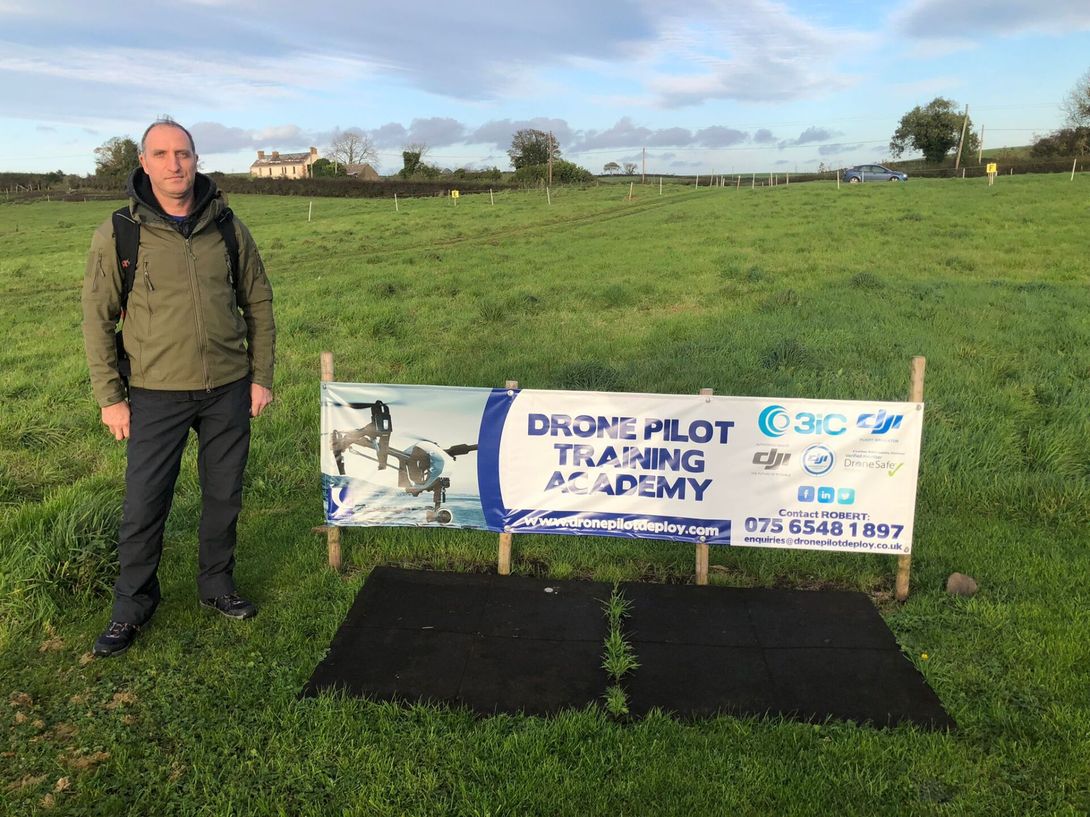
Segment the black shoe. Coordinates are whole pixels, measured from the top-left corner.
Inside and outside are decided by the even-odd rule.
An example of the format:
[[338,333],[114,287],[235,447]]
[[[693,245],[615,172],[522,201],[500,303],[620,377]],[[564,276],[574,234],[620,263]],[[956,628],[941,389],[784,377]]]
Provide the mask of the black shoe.
[[237,591],[212,598],[202,599],[200,603],[205,607],[216,610],[227,617],[240,620],[254,617],[257,613],[257,608],[253,603],[239,596]]
[[135,639],[140,629],[138,625],[123,622],[111,621],[108,627],[96,640],[93,647],[93,654],[100,657],[109,657],[117,655],[127,650]]

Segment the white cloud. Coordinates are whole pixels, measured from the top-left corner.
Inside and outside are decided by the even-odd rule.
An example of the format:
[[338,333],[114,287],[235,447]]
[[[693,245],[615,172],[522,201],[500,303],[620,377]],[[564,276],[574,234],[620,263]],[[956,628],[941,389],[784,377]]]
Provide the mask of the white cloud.
[[646,83],[661,107],[679,107],[716,99],[767,101],[812,98],[852,85],[857,80],[836,67],[843,54],[872,47],[868,38],[856,30],[821,28],[794,15],[784,6],[769,0],[706,0],[692,4],[663,21],[655,46],[644,51]]
[[116,107],[118,99],[124,99],[127,108],[161,112],[191,104],[194,94],[199,94],[202,107],[233,109],[261,101],[282,103],[301,98],[336,83],[362,76],[374,68],[362,62],[336,56],[298,55],[282,58],[231,58],[221,53],[152,50],[135,48],[39,47],[0,42],[0,107],[21,116],[56,120],[61,109],[67,119],[98,119],[104,107]]
[[1065,34],[1075,30],[1090,31],[1090,4],[1085,0],[1001,0],[960,0],[954,4],[943,0],[910,0],[891,16],[891,28],[910,37],[927,40],[961,41],[996,35],[1014,35],[1028,33]]

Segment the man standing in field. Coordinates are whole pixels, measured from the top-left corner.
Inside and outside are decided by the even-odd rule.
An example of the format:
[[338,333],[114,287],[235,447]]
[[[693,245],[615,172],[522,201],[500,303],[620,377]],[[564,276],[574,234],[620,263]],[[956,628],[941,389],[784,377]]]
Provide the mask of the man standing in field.
[[[120,567],[110,624],[93,645],[96,656],[113,656],[127,649],[161,602],[157,574],[165,525],[190,428],[197,433],[202,512],[199,528],[198,598],[201,604],[235,620],[254,617],[257,608],[237,593],[233,578],[237,518],[241,509],[243,474],[248,456],[251,418],[259,416],[272,400],[275,335],[271,288],[251,233],[231,214],[212,180],[196,171],[198,159],[191,134],[174,120],[160,119],[146,129],[140,145],[140,166],[129,179],[129,210],[105,222],[93,236],[82,292],[83,334],[94,394],[104,423],[118,441],[127,440],[126,492],[118,546]],[[138,234],[135,261],[119,257],[122,231],[114,223]],[[114,339],[116,324],[123,314],[125,368]],[[123,285],[126,277],[132,282],[125,303]]]

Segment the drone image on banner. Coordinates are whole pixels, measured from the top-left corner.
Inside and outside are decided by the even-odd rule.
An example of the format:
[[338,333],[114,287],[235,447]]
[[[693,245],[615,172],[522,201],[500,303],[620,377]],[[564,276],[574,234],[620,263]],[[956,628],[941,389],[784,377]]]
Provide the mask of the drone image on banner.
[[371,422],[360,428],[345,430],[332,429],[329,443],[340,476],[349,476],[345,458],[351,466],[366,460],[365,468],[352,467],[352,476],[364,476],[370,480],[381,476],[381,472],[396,470],[396,487],[410,496],[415,497],[431,492],[433,506],[426,511],[424,521],[449,526],[454,520],[454,511],[445,505],[453,471],[453,462],[457,457],[477,451],[477,443],[460,443],[445,447],[432,440],[418,439],[403,447],[390,446],[394,427],[390,405],[380,400],[370,402],[343,402],[334,404],[357,410],[370,410]]

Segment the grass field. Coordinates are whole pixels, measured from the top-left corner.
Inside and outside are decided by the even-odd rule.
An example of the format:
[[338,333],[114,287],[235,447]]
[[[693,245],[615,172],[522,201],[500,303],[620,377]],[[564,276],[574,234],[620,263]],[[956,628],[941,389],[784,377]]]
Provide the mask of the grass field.
[[[199,492],[191,450],[180,479],[161,569],[164,603],[134,649],[118,660],[88,660],[89,645],[107,620],[125,452],[101,427],[83,364],[78,295],[89,234],[115,203],[45,203],[0,207],[0,313],[8,327],[0,354],[0,687],[5,698],[0,755],[0,814],[264,815],[850,815],[1086,815],[1090,809],[1090,264],[1087,242],[1090,177],[1053,176],[877,185],[796,184],[759,190],[659,188],[555,191],[551,207],[539,193],[411,201],[316,200],[310,224],[306,199],[238,196],[231,205],[255,233],[274,284],[279,332],[276,404],[256,422],[236,577],[262,614],[241,626],[198,609],[194,586]],[[870,593],[898,639],[960,726],[953,734],[757,719],[614,721],[603,706],[550,718],[477,717],[435,706],[402,707],[336,698],[296,700],[371,567],[380,563],[471,571],[494,570],[496,536],[471,532],[394,529],[346,532],[347,573],[326,570],[317,458],[318,356],[332,349],[339,379],[494,387],[513,377],[526,387],[691,393],[707,385],[720,394],[905,400],[910,356],[927,356],[926,407],[911,598],[902,606],[891,601],[894,560],[871,555],[712,549],[712,584],[856,588]],[[692,575],[692,548],[680,544],[529,535],[516,538],[514,571],[561,578],[685,580]],[[972,600],[948,596],[942,588],[952,570],[972,574],[981,590]]]

